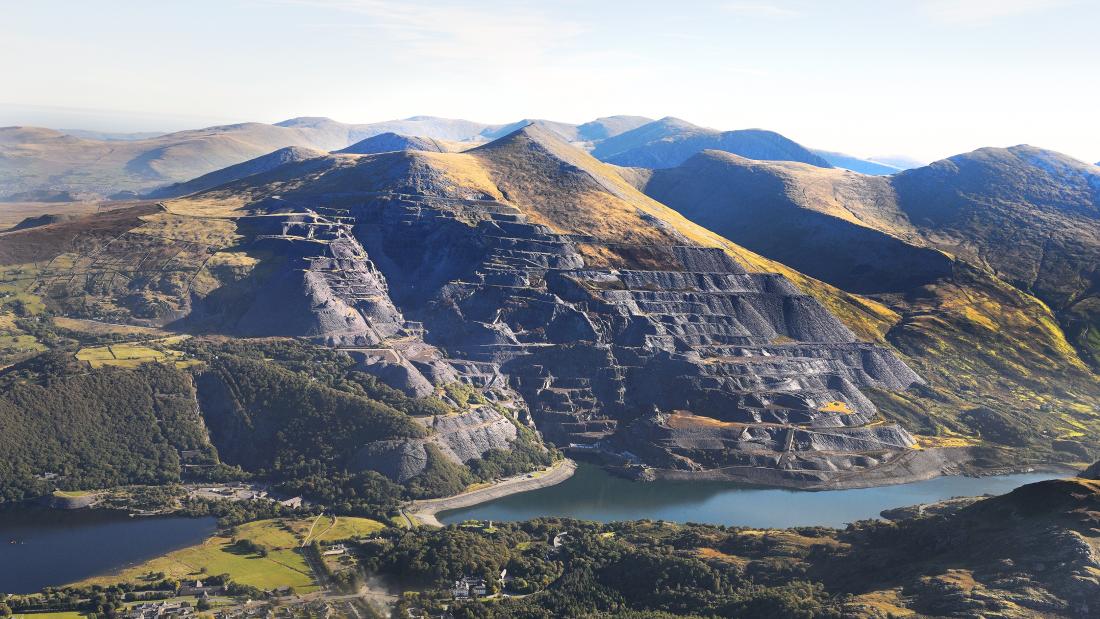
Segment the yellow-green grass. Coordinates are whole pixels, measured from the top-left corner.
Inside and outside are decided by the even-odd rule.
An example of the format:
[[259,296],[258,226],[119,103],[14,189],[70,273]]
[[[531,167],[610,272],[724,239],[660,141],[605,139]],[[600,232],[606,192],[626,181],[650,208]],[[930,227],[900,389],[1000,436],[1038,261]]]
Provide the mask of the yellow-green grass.
[[55,316],[52,320],[56,326],[73,331],[97,334],[144,335],[164,335],[163,331],[157,328],[105,323],[93,320]]
[[52,493],[56,496],[66,498],[78,498],[90,495],[97,491],[89,490],[74,490],[70,491],[56,490]]
[[181,353],[173,350],[152,348],[151,345],[170,346],[178,343],[188,336],[173,336],[143,343],[123,343],[84,348],[78,351],[75,356],[77,360],[88,362],[94,368],[99,368],[107,365],[121,367],[135,367],[143,363],[154,362],[175,361],[177,366],[182,367],[193,364],[194,360],[184,360]]
[[17,614],[12,615],[13,619],[79,619],[85,616],[80,613],[75,611],[69,611],[67,612],[57,612]]
[[367,518],[345,517],[335,517],[326,515],[315,518],[296,520],[279,519],[254,522],[243,525],[237,528],[238,537],[246,537],[269,548],[291,548],[299,546],[306,542],[332,542],[371,535],[385,528],[384,524]]
[[107,585],[124,582],[141,583],[145,575],[151,572],[163,572],[166,576],[177,579],[200,578],[206,574],[228,574],[234,582],[267,590],[282,587],[293,587],[299,592],[309,592],[317,590],[318,586],[301,552],[296,548],[280,549],[269,549],[266,558],[254,553],[246,554],[238,550],[229,537],[213,536],[201,544],[182,549],[115,573],[93,577],[76,584],[83,585]]
[[[215,575],[225,573],[235,582],[267,590],[282,587],[292,587],[300,593],[315,591],[318,586],[300,548],[314,522],[313,539],[323,542],[347,539],[372,534],[384,528],[382,523],[364,518],[338,517],[334,525],[331,515],[318,518],[262,520],[241,525],[230,535],[216,535],[197,545],[182,549],[115,573],[97,576],[78,583],[82,585],[106,585],[124,582],[140,583],[148,572],[163,572],[166,576],[179,579],[201,578],[203,574]],[[243,554],[232,544],[234,539],[247,539],[267,550],[267,557],[262,557],[257,554]]]
[[35,337],[31,335],[22,334],[16,335],[0,334],[0,350],[33,351],[41,351],[46,350],[46,346],[39,343]]

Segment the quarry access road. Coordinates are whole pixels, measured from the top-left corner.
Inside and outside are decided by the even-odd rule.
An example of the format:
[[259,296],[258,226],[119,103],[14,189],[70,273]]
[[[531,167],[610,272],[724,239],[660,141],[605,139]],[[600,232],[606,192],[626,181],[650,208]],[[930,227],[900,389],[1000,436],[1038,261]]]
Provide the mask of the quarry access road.
[[563,459],[550,467],[534,473],[524,474],[504,479],[489,486],[469,491],[449,497],[415,501],[406,506],[404,511],[405,515],[420,524],[437,527],[444,526],[435,516],[439,512],[468,507],[509,495],[552,486],[567,480],[574,474],[577,465],[572,459]]

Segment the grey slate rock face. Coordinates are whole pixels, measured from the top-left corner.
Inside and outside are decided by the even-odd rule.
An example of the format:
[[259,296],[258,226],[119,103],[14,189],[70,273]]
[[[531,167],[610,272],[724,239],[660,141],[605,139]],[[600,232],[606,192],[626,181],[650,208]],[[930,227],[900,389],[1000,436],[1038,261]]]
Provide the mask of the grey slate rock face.
[[399,482],[404,482],[422,472],[427,464],[426,444],[434,443],[444,455],[455,462],[463,463],[480,458],[491,449],[507,450],[517,437],[518,431],[514,424],[498,412],[488,407],[483,406],[467,413],[436,418],[424,421],[433,432],[429,438],[377,442],[366,445],[351,459],[349,466],[356,470],[368,469],[376,471]]
[[[263,334],[277,328],[356,352],[366,371],[416,397],[455,379],[483,388],[510,389],[529,410],[529,416],[545,438],[561,446],[586,445],[633,452],[653,466],[682,471],[766,466],[791,478],[812,477],[881,465],[908,451],[914,441],[901,427],[888,424],[865,427],[878,413],[863,389],[903,390],[922,380],[887,349],[861,341],[821,305],[779,274],[749,273],[720,249],[689,246],[614,248],[624,263],[616,267],[588,264],[578,246],[598,242],[589,236],[555,233],[508,204],[482,199],[447,199],[403,191],[396,193],[363,192],[346,209],[321,206],[327,197],[296,203],[289,197],[271,203],[278,213],[243,222],[255,245],[287,258],[236,325],[242,333]],[[465,461],[514,441],[516,428],[498,413],[484,407],[458,417],[435,419],[429,439],[454,461]],[[416,441],[364,446],[355,462],[400,480],[423,469],[425,449]]]

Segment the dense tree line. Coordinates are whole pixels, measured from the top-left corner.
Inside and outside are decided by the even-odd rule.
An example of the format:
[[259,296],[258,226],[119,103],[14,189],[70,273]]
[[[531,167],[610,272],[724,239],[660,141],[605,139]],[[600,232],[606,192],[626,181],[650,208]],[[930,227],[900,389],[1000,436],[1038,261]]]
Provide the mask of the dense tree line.
[[[514,475],[551,464],[560,454],[544,447],[533,432],[521,425],[513,449],[489,451],[480,459],[461,464],[449,460],[433,445],[428,446],[428,469],[402,487],[376,472],[359,470],[350,461],[362,447],[370,442],[422,438],[428,431],[412,418],[452,414],[471,404],[491,405],[477,390],[461,384],[449,385],[443,397],[412,398],[360,370],[348,353],[291,339],[241,339],[195,338],[177,345],[200,363],[191,369],[178,369],[173,364],[147,363],[134,368],[106,367],[94,369],[74,359],[71,351],[43,353],[0,372],[0,485],[0,500],[19,500],[44,495],[55,489],[95,489],[138,484],[160,485],[185,479],[195,481],[263,480],[273,482],[278,493],[303,496],[331,507],[336,512],[381,516],[392,513],[403,500],[456,494],[472,483]],[[238,521],[255,509],[214,507],[192,500],[184,508],[189,513],[214,512],[225,521]],[[152,495],[143,495],[145,510],[175,503],[180,497],[167,497],[157,506]],[[200,465],[185,468],[180,460],[182,451],[196,451]]]
[[55,487],[66,489],[100,488],[129,484],[161,484],[180,480],[179,450],[207,449],[200,418],[191,396],[189,376],[170,366],[149,363],[132,370],[111,368],[91,369],[75,362],[68,353],[45,353],[5,370],[0,376],[0,466],[0,500],[20,500],[45,494]]
[[383,402],[349,394],[318,383],[307,376],[290,371],[271,363],[229,355],[220,355],[207,364],[197,380],[200,401],[212,439],[218,447],[223,461],[257,473],[277,476],[315,460],[327,469],[338,470],[363,445],[370,442],[424,436],[425,430],[406,415]]
[[[499,523],[491,529],[478,525],[408,531],[388,530],[380,539],[361,544],[365,568],[414,589],[436,590],[440,595],[425,594],[409,603],[434,609],[448,603],[456,617],[532,617],[603,616],[648,618],[669,617],[841,617],[844,599],[830,594],[822,583],[791,573],[790,565],[801,563],[812,551],[808,548],[785,549],[794,555],[788,562],[777,561],[747,570],[748,560],[784,554],[778,543],[764,542],[746,555],[726,555],[715,548],[742,536],[734,529],[696,525],[667,525],[645,521],[607,525],[549,518],[519,523]],[[506,586],[511,593],[534,593],[524,598],[507,598],[486,602],[453,602],[445,592],[453,581],[464,576],[484,577],[494,590],[502,568],[511,576]],[[560,547],[554,547],[553,540],[558,533],[567,533]]]

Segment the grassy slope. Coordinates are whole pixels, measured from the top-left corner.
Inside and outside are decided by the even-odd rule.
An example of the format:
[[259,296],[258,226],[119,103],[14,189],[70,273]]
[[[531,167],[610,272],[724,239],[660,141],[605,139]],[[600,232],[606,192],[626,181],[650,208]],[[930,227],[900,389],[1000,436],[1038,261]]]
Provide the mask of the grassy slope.
[[[182,549],[115,573],[98,576],[81,581],[78,585],[108,585],[123,582],[141,583],[148,572],[163,572],[166,576],[177,579],[200,578],[204,574],[216,575],[226,573],[237,583],[268,589],[293,586],[300,594],[318,589],[315,578],[299,549],[315,520],[311,518],[302,520],[265,520],[248,523],[237,528],[233,535],[221,534],[210,537],[201,544]],[[310,540],[329,542],[371,535],[383,529],[382,523],[365,518],[339,517],[333,527],[331,517],[319,517]],[[233,545],[233,539],[250,541],[269,550],[266,557],[241,551]]]

